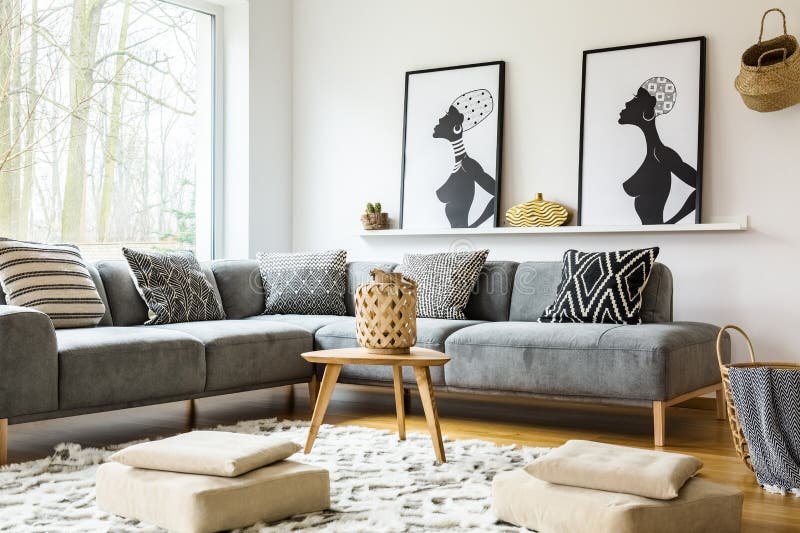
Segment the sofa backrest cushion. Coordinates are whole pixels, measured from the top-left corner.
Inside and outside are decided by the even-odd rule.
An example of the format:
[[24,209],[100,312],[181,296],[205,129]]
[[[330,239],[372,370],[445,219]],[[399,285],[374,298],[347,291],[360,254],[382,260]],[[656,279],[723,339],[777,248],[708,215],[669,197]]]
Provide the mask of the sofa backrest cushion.
[[547,306],[551,304],[555,298],[561,277],[562,262],[537,262],[523,262],[517,268],[514,280],[509,319],[513,321],[537,321]]
[[95,266],[99,273],[105,289],[112,316],[114,326],[124,326],[141,325],[148,320],[148,310],[146,305],[137,290],[131,275],[127,262],[123,260],[106,260],[96,262]]
[[[509,321],[536,321],[555,298],[561,278],[562,263],[558,261],[550,262],[525,262],[520,264],[515,274]],[[655,263],[643,293],[641,318],[643,323],[671,322],[672,318],[672,275],[668,268],[660,263]]]
[[105,288],[99,273],[95,265],[87,262],[87,268],[89,272],[98,293],[105,306],[105,313],[98,324],[98,327],[107,326],[112,326],[113,323],[110,306]]
[[210,267],[215,277],[227,318],[232,319],[240,319],[265,313],[265,297],[263,284],[257,260],[217,260],[210,263]]
[[510,305],[516,270],[519,264],[511,261],[487,261],[480,273],[465,310],[466,318],[472,320],[501,321],[507,321],[509,317]]
[[378,269],[388,272],[392,272],[398,267],[398,263],[386,262],[377,262],[355,261],[347,264],[347,290],[345,294],[345,305],[348,316],[355,316],[355,292],[359,284],[371,282],[372,280],[369,272],[374,269]]
[[668,267],[660,263],[655,263],[652,270],[648,281],[643,292],[642,301],[642,308],[640,314],[643,323],[660,323],[671,322],[673,319],[673,279],[672,274]]
[[[104,287],[114,326],[126,326],[141,325],[148,320],[148,308],[137,290],[128,265],[125,260],[108,260],[106,261],[98,261],[94,265],[98,271]],[[213,274],[207,264],[202,264],[202,270],[219,297],[217,285]]]

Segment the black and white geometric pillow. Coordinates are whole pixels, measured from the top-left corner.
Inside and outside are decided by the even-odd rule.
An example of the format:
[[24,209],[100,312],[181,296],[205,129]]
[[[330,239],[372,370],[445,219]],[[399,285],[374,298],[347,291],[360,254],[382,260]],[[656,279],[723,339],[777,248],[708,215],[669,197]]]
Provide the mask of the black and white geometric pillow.
[[149,318],[144,325],[151,325],[214,320],[222,320],[226,318],[221,302],[216,292],[204,274],[192,251],[160,252],[135,250],[123,247],[123,254],[129,266],[138,290],[148,308]]
[[265,291],[266,307],[265,314],[341,315],[347,314],[344,299],[346,288],[346,250],[331,250],[322,252],[304,253],[272,253],[258,252],[257,257]]
[[555,301],[547,307],[538,322],[635,324],[641,324],[640,312],[642,304],[642,294],[659,251],[658,247],[644,249],[604,252],[585,253],[570,249],[563,255],[562,276]]
[[481,270],[485,263],[489,250],[481,250],[473,252],[456,252],[419,255],[406,254],[400,269],[406,277],[417,282],[417,316],[421,318],[435,318],[457,320],[466,320],[464,311]]

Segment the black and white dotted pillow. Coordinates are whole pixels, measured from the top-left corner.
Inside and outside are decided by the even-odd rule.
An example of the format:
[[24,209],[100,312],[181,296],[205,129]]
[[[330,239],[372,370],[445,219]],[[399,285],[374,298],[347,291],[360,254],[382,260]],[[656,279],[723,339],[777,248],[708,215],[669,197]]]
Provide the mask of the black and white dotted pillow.
[[312,253],[270,253],[258,252],[257,257],[265,291],[266,307],[265,314],[343,315],[347,314],[344,299],[346,288],[346,250],[332,250]]
[[405,276],[417,282],[417,315],[421,318],[434,318],[458,320],[466,320],[464,311],[488,255],[488,249],[472,252],[454,252],[420,255],[408,254],[404,256],[403,264],[400,268]]
[[659,251],[658,247],[651,248],[606,252],[593,252],[585,253],[570,249],[564,254],[562,268],[562,278],[557,290],[557,295],[553,304],[547,307],[538,322],[580,323],[641,324],[642,293],[648,280]]

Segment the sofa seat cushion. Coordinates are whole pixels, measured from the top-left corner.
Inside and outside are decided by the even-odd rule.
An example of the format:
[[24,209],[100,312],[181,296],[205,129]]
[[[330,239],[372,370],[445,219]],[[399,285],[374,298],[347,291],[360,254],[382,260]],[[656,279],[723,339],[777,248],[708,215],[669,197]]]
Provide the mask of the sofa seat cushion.
[[206,369],[203,344],[193,336],[181,332],[150,328],[103,327],[56,331],[59,362],[59,408],[63,410],[121,404],[200,393],[205,389]]
[[505,322],[478,325],[460,330],[448,338],[445,351],[453,359],[444,369],[447,386],[454,387],[555,395],[580,396],[646,401],[671,399],[681,394],[721,381],[715,354],[715,341],[718,328],[709,324],[683,323],[628,325],[596,324],[558,324],[519,322]]
[[248,318],[247,320],[252,320],[285,323],[297,326],[313,334],[323,327],[341,320],[346,320],[351,317],[345,317],[337,315],[309,315],[287,314],[279,314],[275,315],[261,315]]
[[249,387],[255,385],[301,380],[311,375],[311,365],[300,357],[301,353],[313,349],[313,338],[311,333],[297,326],[278,322],[249,320],[223,320],[140,327],[136,329],[161,329],[182,332],[196,338],[205,345],[207,376],[205,391],[217,391]]
[[[456,331],[483,322],[471,320],[457,320],[422,318],[417,318],[417,346],[443,352],[445,351],[445,340]],[[340,320],[318,330],[315,336],[315,349],[320,350],[357,347],[355,317],[340,317]],[[346,365],[341,370],[341,381],[378,381],[391,382],[393,378],[391,368],[386,366]],[[444,375],[441,366],[430,368],[433,384],[439,386],[444,385]],[[404,382],[416,383],[412,368],[405,367],[403,371]]]

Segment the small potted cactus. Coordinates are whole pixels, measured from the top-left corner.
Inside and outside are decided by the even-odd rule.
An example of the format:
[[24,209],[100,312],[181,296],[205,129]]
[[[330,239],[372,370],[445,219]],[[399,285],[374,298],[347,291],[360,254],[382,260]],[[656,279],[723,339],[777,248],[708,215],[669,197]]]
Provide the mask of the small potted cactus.
[[366,212],[361,215],[361,220],[364,230],[379,230],[388,228],[388,214],[381,211],[383,210],[380,202],[373,203],[366,203]]

